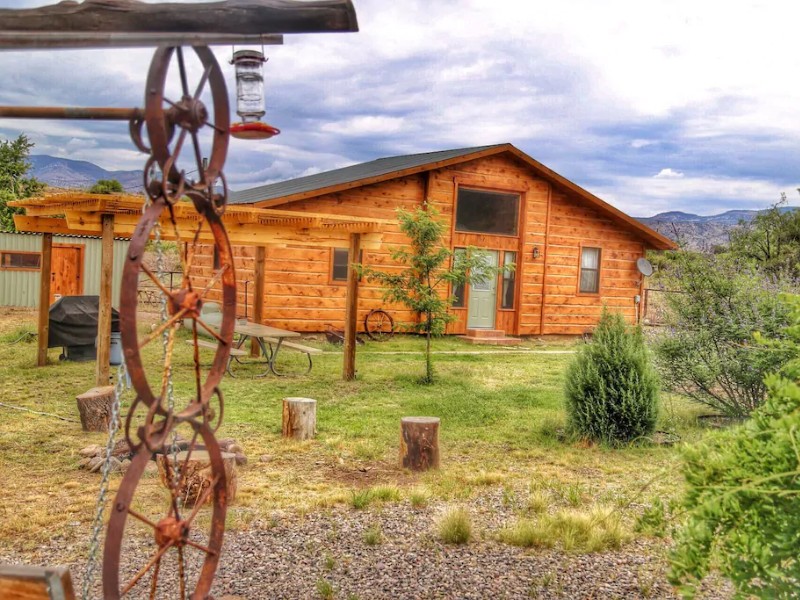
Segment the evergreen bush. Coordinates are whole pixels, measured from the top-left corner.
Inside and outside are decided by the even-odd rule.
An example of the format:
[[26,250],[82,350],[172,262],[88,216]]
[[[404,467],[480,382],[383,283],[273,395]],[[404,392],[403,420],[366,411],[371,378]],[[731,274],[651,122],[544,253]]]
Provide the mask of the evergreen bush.
[[599,323],[594,332],[592,341],[581,349],[568,368],[566,378],[566,406],[570,430],[580,438],[612,445],[636,440],[653,433],[658,413],[658,377],[651,364],[640,327],[628,328],[621,315],[604,310]]

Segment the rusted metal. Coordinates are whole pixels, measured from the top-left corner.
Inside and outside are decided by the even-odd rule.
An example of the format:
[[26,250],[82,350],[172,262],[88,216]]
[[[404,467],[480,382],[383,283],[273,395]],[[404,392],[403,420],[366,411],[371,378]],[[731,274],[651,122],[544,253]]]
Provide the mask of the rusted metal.
[[0,106],[0,118],[43,119],[88,120],[115,120],[130,121],[139,120],[144,117],[144,110],[137,108],[89,107],[26,107]]

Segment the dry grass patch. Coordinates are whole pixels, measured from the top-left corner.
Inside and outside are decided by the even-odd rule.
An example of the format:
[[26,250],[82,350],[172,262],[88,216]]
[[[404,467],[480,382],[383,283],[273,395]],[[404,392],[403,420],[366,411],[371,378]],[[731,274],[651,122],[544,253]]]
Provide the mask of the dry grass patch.
[[503,542],[521,547],[550,548],[558,547],[567,552],[596,552],[618,548],[631,537],[622,524],[619,514],[608,507],[594,507],[587,511],[571,509],[563,509],[553,514],[543,514],[535,519],[522,519],[515,525],[500,531],[499,538]]
[[458,545],[466,544],[472,539],[472,525],[469,513],[464,508],[451,508],[440,519],[437,527],[439,539],[444,543]]

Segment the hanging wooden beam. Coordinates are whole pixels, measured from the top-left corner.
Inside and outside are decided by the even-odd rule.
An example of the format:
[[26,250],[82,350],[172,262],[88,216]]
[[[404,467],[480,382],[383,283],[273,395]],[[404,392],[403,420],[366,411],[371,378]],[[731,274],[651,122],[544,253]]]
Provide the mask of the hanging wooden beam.
[[110,339],[112,315],[112,288],[113,264],[114,215],[104,214],[102,218],[102,245],[100,286],[98,320],[97,354],[96,367],[96,386],[108,386],[110,377]]
[[360,255],[361,245],[361,233],[352,233],[350,237],[349,256],[348,254],[349,265],[347,282],[345,328],[344,351],[343,380],[348,381],[355,379],[355,372],[357,321],[358,287],[358,274],[352,265],[357,262]]
[[42,242],[40,272],[40,282],[38,316],[37,366],[45,366],[47,363],[47,356],[49,328],[50,284],[51,280],[52,258],[52,247],[53,233],[44,233],[42,237]]
[[[253,319],[255,323],[262,324],[264,319],[265,272],[266,250],[265,246],[257,246],[256,249],[254,271],[255,282],[253,303],[254,311]],[[260,348],[256,339],[251,339],[251,356],[256,357],[259,355]]]

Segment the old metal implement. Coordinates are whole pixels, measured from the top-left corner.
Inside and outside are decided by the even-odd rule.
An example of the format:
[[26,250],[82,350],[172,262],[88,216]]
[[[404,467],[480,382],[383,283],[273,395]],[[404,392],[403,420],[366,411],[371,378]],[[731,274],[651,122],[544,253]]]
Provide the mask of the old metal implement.
[[[228,193],[224,170],[231,130],[227,86],[210,44],[281,44],[284,34],[358,30],[351,0],[294,1],[290,0],[234,0],[196,4],[148,4],[131,0],[87,0],[25,10],[0,9],[0,46],[1,50],[157,46],[147,76],[143,108],[39,107],[0,107],[0,117],[21,118],[125,120],[136,148],[149,155],[144,167],[145,208],[133,235],[125,260],[119,313],[125,362],[136,395],[125,418],[125,436],[135,455],[122,480],[111,508],[103,557],[103,597],[112,600],[129,595],[154,597],[208,598],[221,554],[227,503],[226,473],[215,433],[223,419],[223,397],[220,384],[232,346],[236,309],[236,279],[231,248],[222,218]],[[180,254],[182,277],[179,289],[168,289],[143,259],[149,239],[161,240],[162,230],[166,237],[193,239]],[[173,391],[172,373],[180,366],[172,360],[176,332],[183,318],[192,319],[192,384]],[[145,508],[154,498],[139,485],[149,461],[158,453],[168,453],[171,435],[175,461],[166,460],[166,492],[163,509]],[[207,453],[211,474],[191,508],[180,501],[188,463],[195,449]],[[141,278],[162,291],[162,321],[149,332],[138,319],[138,285]],[[203,328],[217,339],[217,350],[211,367],[202,372],[199,359],[198,328]],[[179,232],[173,206],[189,200],[198,214],[188,237]],[[221,303],[222,321],[214,329],[202,321],[202,304],[211,296]],[[214,268],[199,267],[197,257],[210,232],[215,260]],[[167,571],[167,556],[175,557],[177,581],[163,583],[158,577]],[[124,543],[127,537],[135,537],[138,564],[132,564]],[[176,430],[188,432],[181,445],[183,462],[177,462]],[[199,514],[204,504],[210,504],[210,514]],[[160,342],[162,353],[153,352]]]

